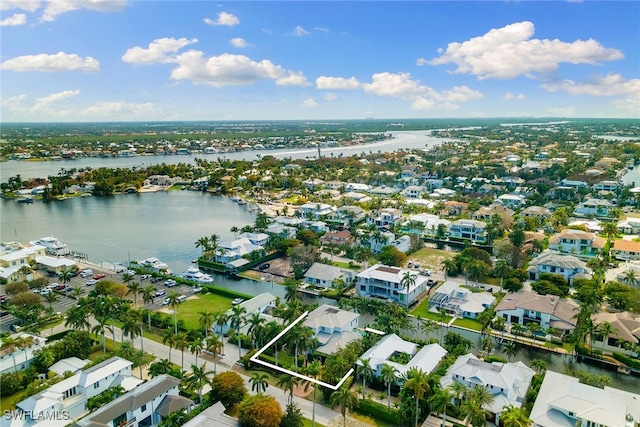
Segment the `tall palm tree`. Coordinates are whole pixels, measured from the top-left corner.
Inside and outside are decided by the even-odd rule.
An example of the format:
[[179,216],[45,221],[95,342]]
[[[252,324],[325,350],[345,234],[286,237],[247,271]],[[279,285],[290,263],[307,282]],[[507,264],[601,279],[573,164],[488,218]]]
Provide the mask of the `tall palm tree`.
[[214,369],[213,373],[216,374],[217,370],[217,362],[218,356],[222,351],[224,344],[222,340],[216,335],[210,335],[206,340],[206,347],[207,351],[213,353],[214,363]]
[[258,343],[259,339],[262,334],[263,330],[263,326],[267,321],[257,312],[253,312],[247,322],[249,326],[248,331],[254,343],[254,347],[258,347]]
[[268,375],[260,372],[254,372],[248,381],[251,383],[251,390],[256,391],[256,395],[261,392],[265,392],[268,387],[267,379],[270,377]]
[[202,250],[202,255],[204,256],[205,251],[207,251],[209,247],[209,239],[207,236],[203,236],[195,242],[195,244],[196,248],[200,247]]
[[237,334],[237,339],[238,351],[239,359],[241,356],[241,334],[240,329],[245,322],[244,316],[246,313],[246,308],[240,305],[236,305],[232,307],[230,319],[231,323],[231,327],[236,330]]
[[432,320],[419,317],[418,318],[418,319],[420,323],[420,329],[425,333],[427,340],[429,337],[430,333],[437,329],[438,325]]
[[168,345],[170,349],[168,361],[171,363],[171,359],[172,349],[174,348],[176,341],[177,336],[174,332],[174,331],[169,328],[168,328],[163,331],[162,340],[163,344],[164,344]]
[[142,297],[144,302],[147,306],[147,311],[148,329],[151,330],[151,308],[148,306],[154,302],[156,289],[153,285],[147,285],[142,291]]
[[511,268],[505,259],[500,259],[496,262],[496,266],[494,270],[495,275],[500,278],[500,292],[504,291],[503,290],[503,282],[505,278],[509,277],[511,272]]
[[604,322],[600,323],[597,328],[597,330],[601,335],[602,333],[603,340],[601,349],[604,350],[604,346],[605,344],[608,340],[609,336],[616,333],[617,329],[609,322]]
[[367,379],[372,378],[374,373],[373,369],[371,365],[371,361],[370,357],[365,359],[360,359],[361,364],[357,368],[357,375],[362,378],[362,398],[364,401],[365,395],[366,383]]
[[177,324],[177,307],[180,303],[180,294],[174,291],[170,291],[167,297],[168,301],[173,310],[174,324],[174,333],[178,335]]
[[500,414],[500,420],[504,427],[528,427],[532,424],[532,420],[529,419],[522,410],[522,409],[511,404],[504,406]]
[[91,326],[87,319],[90,313],[88,308],[84,306],[80,305],[71,306],[66,313],[65,327],[71,327],[78,330],[89,330]]
[[411,391],[415,397],[415,426],[418,427],[419,417],[419,402],[430,389],[428,378],[428,374],[421,369],[413,367],[407,371],[405,375],[406,381],[405,380],[404,388]]
[[403,275],[400,281],[400,285],[403,290],[406,289],[406,303],[407,311],[409,308],[409,300],[410,288],[416,284],[417,277],[414,273],[410,271],[406,271]]
[[446,426],[447,409],[451,408],[451,403],[452,395],[448,388],[438,390],[433,394],[429,397],[428,402],[430,410],[442,416],[442,427]]
[[330,397],[330,404],[332,408],[336,406],[340,406],[341,413],[343,417],[343,427],[347,426],[346,425],[346,413],[347,409],[351,410],[359,405],[359,400],[357,394],[351,390],[351,379],[348,379],[340,388],[332,393]]
[[[127,336],[133,341],[137,336],[141,336],[142,327],[143,323],[141,320],[139,311],[134,310],[130,310],[125,314],[122,326],[122,330],[123,336]],[[141,349],[143,349],[143,345],[141,340]]]
[[482,386],[477,385],[468,391],[466,398],[468,400],[470,400],[477,406],[483,407],[491,405],[495,399],[493,395],[486,388]]
[[208,333],[214,321],[215,312],[207,310],[203,310],[198,313],[200,315],[199,320],[199,326],[205,330],[205,338],[209,337],[208,336]]
[[101,340],[103,348],[103,353],[106,353],[106,330],[110,329],[110,326],[108,324],[109,318],[105,316],[97,316],[99,317],[94,316],[94,317],[98,323],[92,328],[91,332],[97,334],[101,334]]
[[220,331],[219,335],[220,339],[222,339],[223,333],[223,329],[229,319],[229,317],[225,311],[218,311],[214,316],[214,322],[216,326],[220,328]]
[[463,399],[468,389],[464,384],[456,381],[449,385],[449,388],[454,399],[458,410],[459,411]]
[[467,426],[470,424],[475,427],[480,427],[486,425],[486,411],[481,407],[477,405],[474,401],[467,399],[462,403],[460,411],[460,415],[465,419],[465,425]]
[[279,377],[276,386],[282,389],[285,393],[289,392],[288,403],[290,406],[293,402],[293,392],[296,387],[300,384],[301,380],[300,378],[288,374],[284,374]]
[[457,272],[458,266],[456,262],[453,258],[449,258],[442,261],[441,265],[443,268],[444,274],[445,272],[444,278],[445,282],[447,280],[449,275],[455,272]]
[[503,347],[503,351],[507,356],[509,361],[517,354],[518,350],[517,344],[513,341],[508,341],[504,343]]
[[177,335],[175,341],[175,348],[181,351],[181,371],[184,371],[184,350],[188,347],[190,343],[186,332],[182,332],[178,334]]
[[18,372],[17,371],[17,367],[15,357],[16,350],[19,346],[20,342],[18,338],[8,336],[2,338],[2,344],[0,345],[0,349],[3,350],[8,349],[10,354],[11,354],[13,359],[14,371]]
[[535,370],[538,374],[540,374],[545,371],[546,371],[547,365],[547,364],[544,360],[540,359],[535,359],[530,362],[530,367]]
[[[68,285],[68,284],[74,276],[74,270],[65,268],[58,272],[58,278],[63,284]],[[65,288],[66,290],[66,285]]]
[[[321,363],[317,360],[307,366],[305,370],[306,374],[307,375],[313,378],[317,378],[321,375],[323,367]],[[315,418],[316,398],[317,384],[313,382],[313,393],[312,416],[312,427],[315,427]]]
[[380,377],[384,382],[387,386],[388,409],[390,409],[391,403],[391,386],[396,384],[398,377],[398,370],[393,366],[385,363],[380,370]]
[[204,348],[204,346],[201,335],[197,334],[194,340],[189,343],[189,349],[195,356],[195,365],[198,366],[198,357]]
[[478,287],[479,279],[483,277],[486,273],[487,269],[487,264],[482,261],[473,261],[468,267],[468,274],[471,279],[475,281],[475,286]]
[[199,400],[200,405],[202,406],[202,392],[204,385],[210,382],[208,375],[212,374],[212,372],[206,371],[206,361],[202,366],[199,367],[195,364],[191,365],[192,371],[191,375],[187,378],[186,382],[189,387],[195,388],[198,390]]
[[218,252],[219,244],[219,236],[218,236],[214,234],[210,236],[208,250],[210,250],[213,255],[215,261],[215,257],[217,250]]

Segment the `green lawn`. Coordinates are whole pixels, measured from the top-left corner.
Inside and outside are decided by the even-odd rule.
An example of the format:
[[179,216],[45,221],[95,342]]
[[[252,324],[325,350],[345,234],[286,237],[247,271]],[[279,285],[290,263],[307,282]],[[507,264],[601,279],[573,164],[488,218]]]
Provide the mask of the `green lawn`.
[[[417,317],[420,317],[436,321],[440,321],[440,315],[436,313],[428,312],[428,303],[429,301],[425,299],[422,303],[419,304],[416,308],[411,311],[411,314]],[[444,321],[447,324],[453,317],[446,315]]]
[[[220,311],[225,311],[231,308],[232,304],[231,305],[232,298],[215,294],[205,293],[207,294],[198,294],[177,306],[177,318],[184,320],[186,327],[190,329],[195,329],[199,328],[199,321],[200,315],[199,313],[206,310],[215,312]],[[173,315],[173,310],[169,308],[172,317]]]
[[456,319],[453,323],[453,325],[458,326],[469,329],[480,331],[482,330],[482,324],[476,320],[465,318],[461,319]]
[[[304,418],[303,421],[303,426],[306,427],[312,427],[312,422],[310,419]],[[316,420],[315,425],[317,427],[325,427],[324,425],[319,423]]]
[[548,342],[545,342],[544,346],[551,349],[558,348],[563,348],[569,353],[571,353],[573,349],[571,344],[567,343],[563,343],[562,345],[555,343],[547,341]]
[[7,396],[2,396],[0,399],[0,410],[3,411],[8,410],[15,409],[17,403],[25,399],[26,394],[26,390],[22,390],[11,395]]

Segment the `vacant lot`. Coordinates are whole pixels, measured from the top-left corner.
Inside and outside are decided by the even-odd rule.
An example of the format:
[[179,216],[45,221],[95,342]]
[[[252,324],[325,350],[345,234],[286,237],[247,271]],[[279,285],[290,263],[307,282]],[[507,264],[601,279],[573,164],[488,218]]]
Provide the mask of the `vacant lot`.
[[434,271],[438,271],[442,269],[442,262],[446,259],[454,257],[456,252],[442,250],[431,248],[423,248],[418,251],[408,256],[408,261],[419,262],[422,268],[426,268]]
[[[199,328],[199,318],[202,316],[198,313],[205,311],[211,311],[215,312],[228,310],[232,306],[231,302],[233,298],[214,294],[202,294],[190,296],[185,302],[177,306],[177,318],[184,320],[186,327],[190,329],[194,329]],[[160,311],[173,315],[173,309],[170,307],[163,307]]]

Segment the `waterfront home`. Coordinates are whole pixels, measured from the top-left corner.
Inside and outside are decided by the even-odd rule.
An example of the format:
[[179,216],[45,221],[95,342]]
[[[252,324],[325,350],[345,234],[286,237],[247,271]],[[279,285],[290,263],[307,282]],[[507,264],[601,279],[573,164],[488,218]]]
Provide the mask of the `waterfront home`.
[[480,208],[472,214],[472,219],[480,221],[491,221],[494,215],[509,217],[513,216],[515,212],[508,207],[497,203],[493,203],[488,206],[484,206]]
[[79,420],[76,424],[80,427],[109,426],[144,427],[157,425],[173,412],[190,408],[195,404],[192,400],[179,395],[179,380],[169,375],[162,374],[140,385]]
[[604,218],[608,217],[611,209],[615,207],[608,200],[602,199],[588,199],[575,206],[573,213],[577,216],[588,217],[599,217]]
[[344,280],[345,284],[349,284],[354,278],[354,271],[316,262],[304,273],[304,281],[305,283],[316,287],[329,288],[333,287],[334,280],[339,279]]
[[452,281],[447,281],[436,289],[434,293],[430,296],[428,305],[431,312],[438,312],[442,310],[454,316],[462,318],[470,318],[474,319],[486,309],[490,307],[495,303],[496,299],[491,293],[483,292],[474,292]]
[[338,210],[335,206],[324,203],[314,203],[310,202],[304,204],[299,207],[298,211],[302,218],[318,220],[335,213]]
[[17,333],[2,339],[2,350],[0,350],[0,374],[15,372],[23,370],[30,366],[34,358],[34,351],[43,349],[47,339],[28,333]]
[[575,279],[590,279],[592,276],[592,271],[588,268],[586,263],[575,257],[570,255],[563,255],[553,251],[545,250],[530,261],[527,270],[530,280],[538,280],[540,273],[549,273],[561,275],[569,282]]
[[567,187],[575,189],[585,189],[589,187],[587,183],[583,181],[571,180],[566,179],[562,179],[558,184],[560,186]]
[[447,371],[440,381],[442,388],[446,388],[456,382],[464,385],[469,388],[477,386],[485,388],[493,397],[493,402],[483,405],[483,409],[495,416],[495,424],[499,426],[499,417],[505,406],[512,405],[519,408],[523,405],[525,396],[535,372],[520,361],[513,363],[505,363],[497,362],[489,363],[478,359],[473,353],[459,356],[454,363]]
[[510,327],[514,324],[518,324],[526,327],[530,322],[538,323],[543,330],[550,328],[555,329],[559,335],[563,335],[572,332],[575,328],[577,322],[576,315],[577,304],[573,300],[567,299],[563,299],[553,295],[540,295],[536,293],[527,291],[523,291],[518,293],[508,293],[495,308],[496,316],[503,318]]
[[332,232],[330,231],[324,234],[320,239],[321,242],[326,245],[342,245],[353,246],[354,242],[354,238],[349,230],[344,230],[340,231]]
[[401,210],[394,208],[384,208],[374,212],[367,217],[366,221],[368,225],[374,225],[378,228],[392,228],[397,222],[401,220],[403,216],[403,212]]
[[618,189],[620,184],[616,181],[605,180],[597,183],[592,187],[596,191],[605,191],[614,192]]
[[252,232],[244,232],[239,235],[239,238],[247,238],[253,245],[260,246],[264,246],[268,243],[269,239],[269,235],[264,233]]
[[364,360],[369,360],[369,364],[373,371],[373,376],[381,380],[381,372],[385,364],[394,367],[397,371],[396,376],[401,384],[408,370],[412,368],[420,369],[427,374],[431,373],[437,366],[443,357],[447,355],[447,351],[437,343],[423,346],[421,349],[418,344],[404,340],[394,333],[383,337],[372,347],[360,356],[356,363],[358,366],[362,366]]
[[628,427],[635,426],[640,420],[640,394],[633,393],[606,386],[603,389],[585,384],[580,383],[578,378],[547,370],[529,417],[535,427],[562,427],[589,426]]
[[451,222],[436,215],[424,213],[420,214],[411,215],[408,220],[403,225],[403,230],[409,233],[416,234],[421,234],[429,236],[436,236],[441,225],[444,227],[445,234],[448,232],[451,225]]
[[46,252],[46,247],[39,245],[23,245],[17,242],[0,242],[0,278],[4,279],[9,283],[19,281],[30,280],[34,279],[32,271],[21,270],[23,266],[29,267],[31,263],[37,262],[37,257],[45,256]]
[[132,376],[132,362],[119,357],[113,357],[92,367],[82,371],[53,385],[48,388],[17,403],[17,409],[25,414],[24,420],[14,420],[15,425],[28,426],[49,427],[66,426],[69,422],[69,418],[62,419],[51,419],[52,414],[67,414],[72,420],[82,416],[86,413],[86,404],[88,399],[96,396],[112,387],[120,385],[127,391],[131,390],[140,384],[142,380]]
[[455,240],[469,240],[474,243],[483,244],[487,242],[487,225],[485,222],[471,219],[460,219],[451,223],[449,230],[449,238]]
[[[640,344],[640,315],[626,311],[616,313],[600,312],[593,315],[591,320],[597,325],[601,325],[606,322],[612,326],[612,332],[606,337],[598,333],[594,337],[593,347],[611,351],[624,352],[623,346],[625,342],[632,344]],[[607,341],[603,344],[604,338]]]
[[[252,314],[257,313],[264,316],[275,307],[277,298],[272,294],[267,292],[258,295],[248,300],[240,302],[238,305],[246,310],[243,316],[245,322],[244,329],[248,328],[246,320],[250,318]],[[231,327],[231,316],[233,312],[231,308],[225,312],[229,320],[222,326],[216,324],[212,325],[212,330],[217,333],[221,333],[226,334]],[[267,316],[271,321],[271,315]]]
[[388,266],[381,264],[376,264],[363,271],[356,276],[356,291],[358,295],[378,298],[390,300],[397,302],[401,305],[405,306],[413,304],[427,289],[427,277],[416,274],[412,274],[412,282],[406,284],[402,283],[406,273],[411,271],[395,267]]
[[613,254],[616,259],[626,261],[636,260],[640,260],[640,242],[631,241],[623,240],[615,240],[613,244]]
[[564,229],[559,233],[554,234],[549,240],[549,249],[563,253],[572,254],[578,256],[588,256],[586,257],[596,256],[606,243],[607,240],[592,233],[573,229]]
[[225,264],[238,259],[255,252],[264,252],[264,246],[253,244],[247,237],[229,241],[224,241],[220,242],[216,251],[216,262]]
[[551,212],[547,208],[539,206],[530,206],[520,211],[520,216],[523,217],[537,218],[543,221],[550,218]]
[[617,226],[620,231],[625,234],[640,234],[640,218],[628,217],[624,220],[619,221]]
[[389,231],[386,232],[378,233],[360,239],[360,243],[369,247],[372,252],[376,254],[380,253],[383,247],[388,246],[392,246],[402,252],[408,252],[410,249],[410,237],[406,235],[401,236],[397,238],[395,234]]
[[52,275],[56,275],[64,270],[71,270],[76,269],[77,265],[76,261],[68,258],[61,257],[57,257],[45,255],[36,257],[38,268],[43,270]]
[[295,238],[297,232],[297,228],[292,227],[288,226],[278,223],[274,223],[267,226],[267,233],[273,234],[285,238]]
[[[328,220],[333,223],[339,223],[347,227],[351,226],[362,221],[366,219],[366,214],[362,208],[358,206],[343,206],[338,208],[336,213]],[[346,197],[346,194],[343,196]]]
[[362,335],[353,330],[358,327],[360,314],[340,309],[334,306],[323,304],[308,314],[304,319],[302,325],[312,330],[314,338],[318,340],[319,345],[314,351],[324,355],[330,355],[343,348],[350,342],[362,338]]

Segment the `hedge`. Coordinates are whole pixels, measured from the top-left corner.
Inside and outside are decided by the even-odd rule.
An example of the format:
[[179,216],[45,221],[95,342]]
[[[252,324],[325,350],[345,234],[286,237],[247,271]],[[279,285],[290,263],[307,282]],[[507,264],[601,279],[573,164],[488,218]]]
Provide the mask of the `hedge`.
[[612,357],[613,355],[613,358],[635,369],[640,369],[640,360],[633,358],[621,353],[617,352],[613,352]]
[[216,294],[227,297],[231,298],[235,298],[240,297],[240,298],[249,299],[253,298],[253,296],[229,289],[212,285],[202,285],[203,290],[209,293]]
[[393,408],[389,409],[386,405],[381,404],[368,399],[360,400],[359,406],[355,410],[360,413],[395,425],[401,425],[402,418],[399,411]]

